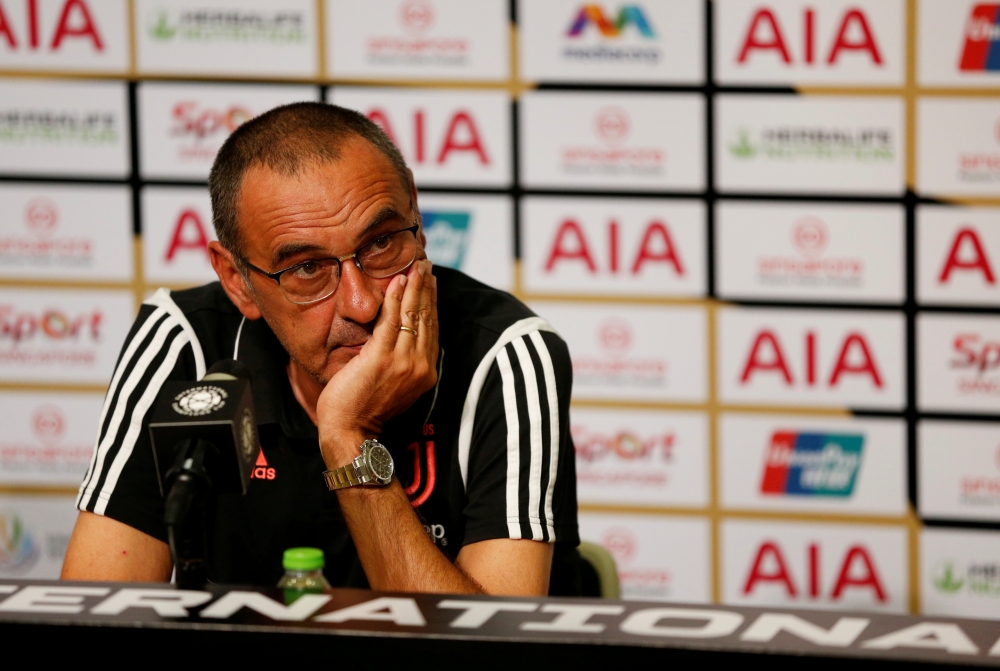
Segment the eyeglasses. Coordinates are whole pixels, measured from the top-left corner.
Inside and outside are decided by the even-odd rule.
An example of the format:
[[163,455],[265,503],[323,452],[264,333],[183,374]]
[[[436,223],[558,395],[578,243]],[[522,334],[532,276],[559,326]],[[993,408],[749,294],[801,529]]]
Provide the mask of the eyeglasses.
[[383,279],[404,271],[415,261],[417,250],[416,234],[419,228],[415,220],[413,226],[383,235],[371,241],[353,253],[344,256],[305,261],[272,273],[260,269],[239,255],[240,260],[250,269],[277,282],[285,298],[294,304],[309,304],[325,299],[334,293],[339,285],[342,262],[352,258],[358,268],[373,279]]

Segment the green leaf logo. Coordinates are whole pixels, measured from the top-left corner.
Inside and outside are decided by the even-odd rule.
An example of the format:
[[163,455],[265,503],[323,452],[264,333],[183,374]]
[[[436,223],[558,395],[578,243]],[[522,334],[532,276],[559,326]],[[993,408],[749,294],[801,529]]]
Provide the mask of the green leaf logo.
[[947,593],[955,593],[959,591],[965,583],[965,579],[957,574],[953,562],[949,560],[946,560],[938,563],[935,567],[932,579],[933,584],[939,591]]
[[170,25],[168,21],[168,16],[166,10],[160,10],[157,15],[155,20],[151,24],[149,28],[149,34],[154,38],[162,40],[168,40],[173,38],[177,31],[177,28]]
[[732,154],[739,158],[751,158],[755,156],[757,152],[757,148],[750,143],[748,130],[742,128],[739,132],[739,138],[737,142],[730,145],[729,149]]

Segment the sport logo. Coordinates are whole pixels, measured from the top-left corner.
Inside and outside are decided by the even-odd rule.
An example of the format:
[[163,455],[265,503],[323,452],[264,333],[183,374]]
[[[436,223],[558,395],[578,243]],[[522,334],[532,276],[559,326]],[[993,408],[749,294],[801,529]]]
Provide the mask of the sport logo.
[[471,215],[468,211],[430,211],[421,213],[426,239],[426,252],[432,262],[450,268],[461,269],[472,232]]
[[608,38],[615,38],[620,36],[628,25],[633,25],[644,38],[654,38],[655,34],[649,22],[641,8],[636,5],[626,5],[622,6],[615,21],[610,21],[600,6],[593,4],[588,4],[581,7],[566,34],[570,37],[579,37],[588,25],[594,25],[602,36]]
[[220,387],[212,385],[205,385],[192,388],[178,394],[175,398],[172,408],[179,414],[191,417],[207,415],[225,406],[225,400],[228,396],[227,392]]
[[965,27],[965,43],[959,67],[960,71],[996,71],[1000,69],[1000,4],[979,4],[974,6]]
[[793,495],[847,497],[852,495],[861,461],[864,435],[814,433],[783,431],[776,431],[772,436],[765,462],[765,469],[760,493],[775,495]]

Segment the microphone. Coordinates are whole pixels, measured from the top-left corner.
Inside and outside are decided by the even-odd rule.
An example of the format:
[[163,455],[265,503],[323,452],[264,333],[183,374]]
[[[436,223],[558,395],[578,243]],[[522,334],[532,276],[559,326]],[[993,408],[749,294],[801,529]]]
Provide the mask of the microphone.
[[222,360],[213,365],[199,382],[174,381],[165,383],[157,396],[149,428],[160,492],[166,497],[164,515],[171,555],[176,571],[178,585],[184,589],[200,589],[207,583],[206,549],[210,547],[211,524],[207,511],[208,494],[246,493],[251,473],[260,449],[253,409],[250,369],[236,360]]
[[181,455],[180,443],[194,439],[206,441],[215,446],[214,454],[207,454],[206,471],[216,493],[245,493],[260,449],[253,407],[250,369],[243,363],[233,360],[221,360],[213,365],[199,382],[173,381],[164,383],[157,397],[149,425],[154,458],[161,494],[167,495],[167,476]]

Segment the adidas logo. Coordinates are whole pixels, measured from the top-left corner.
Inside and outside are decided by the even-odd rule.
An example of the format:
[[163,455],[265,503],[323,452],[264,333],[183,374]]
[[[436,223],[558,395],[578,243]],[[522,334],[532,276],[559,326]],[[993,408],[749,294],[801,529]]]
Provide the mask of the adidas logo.
[[276,476],[276,472],[274,468],[269,466],[264,454],[263,449],[261,449],[259,453],[255,466],[251,474],[251,479],[270,480],[274,480]]

